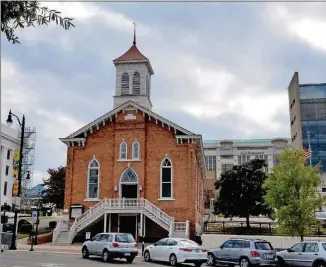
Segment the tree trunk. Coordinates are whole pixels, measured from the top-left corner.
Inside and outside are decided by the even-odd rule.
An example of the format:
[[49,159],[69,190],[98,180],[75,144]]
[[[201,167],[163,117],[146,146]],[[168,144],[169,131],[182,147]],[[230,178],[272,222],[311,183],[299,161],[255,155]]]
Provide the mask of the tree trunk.
[[304,240],[304,236],[305,235],[301,234],[300,235],[301,242],[305,241]]
[[247,228],[250,228],[249,215],[248,216],[247,214],[246,219]]

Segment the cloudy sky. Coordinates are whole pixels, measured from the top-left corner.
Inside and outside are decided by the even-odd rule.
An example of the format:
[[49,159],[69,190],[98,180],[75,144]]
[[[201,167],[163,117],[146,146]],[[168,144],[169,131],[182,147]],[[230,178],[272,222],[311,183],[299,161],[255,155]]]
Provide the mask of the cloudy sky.
[[2,91],[1,121],[5,122],[9,109],[18,115],[26,114],[27,125],[37,127],[34,184],[40,182],[42,177],[47,177],[47,168],[55,168],[66,163],[66,147],[57,139],[66,136],[112,109],[115,80],[115,69],[112,60],[125,52],[132,45],[133,22],[137,22],[137,45],[141,52],[150,59],[155,73],[152,80],[152,92],[153,111],[192,131],[203,135],[204,139],[290,137],[287,98],[287,87],[294,71],[299,71],[301,83],[326,82],[326,3],[53,3],[48,2],[43,4],[61,11],[64,16],[74,17],[76,28],[66,31],[55,25],[17,31],[21,44],[10,44],[2,34],[1,86]]

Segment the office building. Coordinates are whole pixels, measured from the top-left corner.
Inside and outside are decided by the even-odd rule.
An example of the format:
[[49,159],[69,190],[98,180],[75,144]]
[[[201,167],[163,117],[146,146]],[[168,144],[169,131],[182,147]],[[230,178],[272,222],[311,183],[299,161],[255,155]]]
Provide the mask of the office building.
[[18,132],[15,130],[2,123],[1,124],[1,167],[0,171],[1,179],[1,205],[6,203],[12,207],[12,192],[14,180],[14,173],[13,160],[15,152],[19,152],[19,144],[20,142],[18,136]]
[[264,172],[269,172],[279,161],[277,155],[283,152],[286,148],[290,148],[291,144],[290,139],[286,138],[276,138],[274,139],[246,139],[224,140],[208,140],[204,141],[204,150],[207,174],[204,184],[205,212],[207,213],[210,205],[210,199],[215,197],[215,188],[214,184],[216,180],[220,179],[221,175],[229,170],[231,170],[234,165],[239,165],[248,162],[253,159],[263,159],[266,161],[267,165]]
[[295,72],[289,85],[288,89],[291,132],[291,138],[293,145],[296,149],[303,149],[308,150],[310,141],[311,151],[312,149],[311,163],[313,166],[319,163],[321,164],[321,173],[323,181],[320,191],[326,193],[326,83],[300,84],[298,72]]

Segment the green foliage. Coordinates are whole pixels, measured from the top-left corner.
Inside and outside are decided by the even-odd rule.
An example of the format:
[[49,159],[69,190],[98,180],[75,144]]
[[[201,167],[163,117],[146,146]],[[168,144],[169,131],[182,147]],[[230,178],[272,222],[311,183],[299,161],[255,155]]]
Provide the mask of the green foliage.
[[264,199],[266,192],[262,187],[262,186],[266,179],[266,175],[262,168],[267,166],[264,160],[256,159],[242,165],[235,166],[229,171],[222,175],[220,180],[215,183],[216,190],[219,190],[218,195],[215,205],[215,213],[223,214],[226,217],[232,217],[236,216],[246,218],[247,220],[247,227],[249,227],[249,216],[270,215],[272,210],[265,204]]
[[69,30],[70,26],[75,27],[72,23],[73,18],[62,18],[59,16],[60,12],[55,10],[50,10],[46,7],[41,7],[38,1],[1,1],[1,30],[6,36],[7,40],[13,43],[20,43],[17,37],[14,32],[18,27],[23,28],[32,26],[35,27],[35,24],[42,25],[48,25],[51,21],[56,23],[58,25],[62,26],[65,30]]
[[305,152],[303,150],[295,151],[288,150],[280,155],[280,164],[274,167],[269,175],[263,187],[268,191],[265,199],[267,204],[276,211],[275,215],[278,220],[279,226],[278,231],[283,234],[288,234],[294,236],[300,236],[302,241],[309,229],[310,225],[317,223],[315,217],[315,212],[319,210],[325,201],[325,199],[317,194],[316,189],[321,183],[321,179],[319,175],[319,166],[306,166]]
[[42,202],[45,203],[51,203],[56,204],[57,208],[62,209],[64,205],[65,183],[66,167],[61,166],[57,169],[49,169],[48,172],[51,176],[46,180],[43,179],[43,184],[46,188],[46,189],[43,193],[42,198]]

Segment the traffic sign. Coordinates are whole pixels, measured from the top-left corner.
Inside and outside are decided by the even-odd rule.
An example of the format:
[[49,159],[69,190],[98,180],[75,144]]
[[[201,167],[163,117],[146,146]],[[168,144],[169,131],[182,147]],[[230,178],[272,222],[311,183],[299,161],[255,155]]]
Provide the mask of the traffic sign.
[[33,224],[37,224],[38,218],[38,211],[36,210],[32,210],[32,220]]

